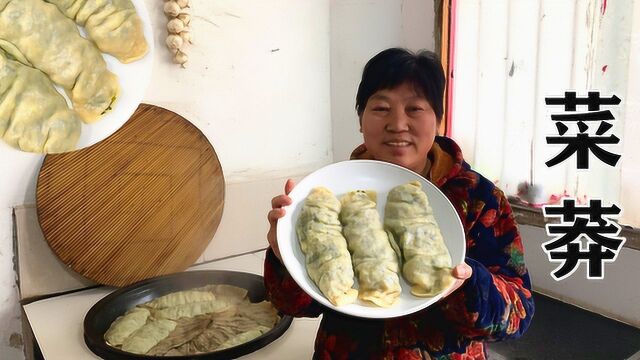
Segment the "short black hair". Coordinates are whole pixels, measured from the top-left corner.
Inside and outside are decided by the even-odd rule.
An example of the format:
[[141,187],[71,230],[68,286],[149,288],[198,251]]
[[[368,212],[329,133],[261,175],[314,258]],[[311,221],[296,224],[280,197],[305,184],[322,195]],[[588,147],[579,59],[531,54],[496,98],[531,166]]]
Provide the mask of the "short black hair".
[[425,50],[414,53],[404,48],[390,48],[379,53],[369,60],[364,68],[361,81],[356,96],[356,109],[358,116],[362,116],[368,100],[375,92],[384,89],[391,89],[407,82],[411,83],[419,94],[424,95],[433,109],[439,123],[443,115],[443,100],[445,84],[445,75],[439,57],[434,52]]

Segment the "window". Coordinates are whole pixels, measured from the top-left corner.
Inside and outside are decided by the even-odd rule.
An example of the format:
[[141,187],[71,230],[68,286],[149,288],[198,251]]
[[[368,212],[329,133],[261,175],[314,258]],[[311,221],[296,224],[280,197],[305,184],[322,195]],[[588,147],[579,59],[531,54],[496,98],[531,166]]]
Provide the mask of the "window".
[[[452,31],[453,77],[450,87],[452,97],[449,107],[452,120],[450,134],[461,146],[466,159],[476,170],[495,182],[509,195],[518,195],[518,184],[535,184],[541,188],[540,201],[547,202],[564,194],[580,199],[601,198],[607,204],[615,203],[624,210],[619,222],[640,228],[640,193],[634,186],[640,178],[640,39],[640,2],[595,0],[570,0],[502,1],[452,0],[455,27]],[[559,134],[550,115],[563,112],[562,107],[545,105],[545,97],[562,97],[565,91],[576,91],[579,96],[586,96],[588,91],[599,91],[603,97],[615,95],[622,99],[620,105],[606,108],[614,114],[613,128],[607,134],[614,134],[621,139],[619,145],[606,145],[606,150],[623,156],[614,168],[590,155],[589,170],[577,170],[575,155],[551,168],[544,164],[561,151],[563,146],[546,144],[546,137]],[[595,133],[597,126],[590,126],[589,134]]]

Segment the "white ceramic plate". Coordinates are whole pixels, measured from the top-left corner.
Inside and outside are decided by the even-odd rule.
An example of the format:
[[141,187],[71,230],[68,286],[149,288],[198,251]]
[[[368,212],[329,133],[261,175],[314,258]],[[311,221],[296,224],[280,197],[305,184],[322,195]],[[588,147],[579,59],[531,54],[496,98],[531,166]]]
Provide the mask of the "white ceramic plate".
[[[113,56],[103,53],[104,58],[110,71],[117,75],[120,86],[120,95],[111,111],[92,124],[82,124],[81,133],[75,149],[81,149],[101,141],[115,132],[130,118],[141,102],[148,86],[153,68],[154,50],[154,41],[150,17],[143,0],[132,0],[142,21],[144,34],[148,45],[148,52],[143,58],[128,64],[121,63]],[[71,108],[71,103],[61,87],[56,86],[57,90],[67,99],[67,103]],[[0,147],[14,149],[1,140]],[[81,34],[85,36],[84,28],[78,27]]]
[[154,50],[154,40],[151,22],[144,0],[132,0],[138,14],[142,21],[144,33],[148,46],[148,53],[142,58],[128,64],[120,63],[115,57],[103,53],[108,69],[117,76],[121,89],[121,93],[112,110],[93,124],[82,124],[81,134],[76,148],[80,149],[94,144],[108,137],[120,128],[132,115],[142,100],[150,80],[153,68]]
[[429,298],[421,298],[410,294],[410,285],[400,276],[402,293],[397,303],[388,308],[366,305],[358,300],[354,303],[337,307],[328,301],[308,275],[305,266],[305,257],[300,248],[295,229],[295,224],[305,199],[313,187],[323,186],[329,189],[339,198],[349,191],[360,189],[373,189],[379,194],[377,207],[382,221],[388,192],[394,187],[415,180],[420,181],[424,190],[428,197],[454,265],[463,263],[465,255],[465,238],[462,224],[452,204],[440,190],[417,173],[396,165],[384,162],[367,160],[352,160],[332,164],[322,168],[305,177],[290,193],[293,203],[286,207],[286,215],[278,221],[277,230],[278,243],[284,264],[295,281],[306,293],[325,306],[348,315],[367,318],[388,318],[406,315],[428,307],[440,299],[442,294]]

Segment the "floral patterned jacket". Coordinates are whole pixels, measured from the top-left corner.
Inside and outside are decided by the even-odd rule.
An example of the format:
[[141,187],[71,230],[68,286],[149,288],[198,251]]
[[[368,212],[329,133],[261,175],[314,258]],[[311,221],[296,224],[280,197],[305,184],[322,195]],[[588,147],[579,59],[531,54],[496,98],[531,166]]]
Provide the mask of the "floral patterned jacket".
[[[473,268],[473,274],[461,287],[439,302],[423,310],[407,316],[381,320],[349,317],[322,306],[301,290],[270,249],[264,264],[264,276],[268,299],[282,312],[297,317],[315,317],[324,314],[315,342],[314,359],[487,359],[483,341],[495,341],[520,337],[528,327],[534,312],[534,304],[531,294],[531,282],[524,262],[522,241],[509,204],[503,192],[490,181],[471,169],[463,159],[459,146],[451,139],[437,136],[428,156],[432,164],[429,173],[421,174],[438,186],[454,205],[464,226],[467,250],[465,262]],[[371,159],[363,144],[352,153],[352,159]]]

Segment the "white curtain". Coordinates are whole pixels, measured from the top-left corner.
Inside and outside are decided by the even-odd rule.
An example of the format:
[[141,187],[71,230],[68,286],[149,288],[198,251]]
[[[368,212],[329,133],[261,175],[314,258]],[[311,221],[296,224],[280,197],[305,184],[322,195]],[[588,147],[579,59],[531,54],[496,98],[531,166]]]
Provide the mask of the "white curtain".
[[[451,136],[460,144],[467,160],[475,169],[498,184],[507,194],[516,195],[519,183],[533,184],[542,191],[540,198],[547,201],[551,195],[567,194],[583,201],[590,198],[602,198],[604,204],[616,204],[624,210],[619,222],[640,227],[640,154],[640,0],[454,0],[456,13],[455,50]],[[621,105],[602,107],[614,114],[613,128],[604,135],[614,134],[622,140],[616,145],[602,145],[603,149],[623,156],[615,167],[608,166],[591,154],[588,170],[578,170],[575,155],[552,168],[544,165],[565,147],[547,144],[546,137],[559,135],[550,114],[564,113],[563,107],[545,105],[545,97],[562,97],[565,91],[576,91],[578,96],[587,96],[588,91],[599,91],[602,97],[617,96],[622,99]],[[578,133],[575,124],[569,124],[568,136]],[[588,133],[593,136],[598,126],[590,123]],[[578,107],[578,112],[587,112],[587,107]]]

